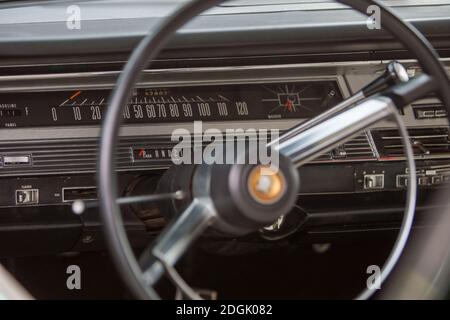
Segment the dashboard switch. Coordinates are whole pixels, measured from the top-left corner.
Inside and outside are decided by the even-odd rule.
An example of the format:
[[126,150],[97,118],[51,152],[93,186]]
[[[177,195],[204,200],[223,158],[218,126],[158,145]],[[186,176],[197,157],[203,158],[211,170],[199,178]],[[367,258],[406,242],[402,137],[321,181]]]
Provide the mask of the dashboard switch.
[[416,119],[427,119],[434,118],[435,116],[435,111],[433,110],[429,110],[417,109],[419,110],[415,110]]
[[16,190],[15,194],[16,196],[16,204],[18,205],[22,205],[37,204],[39,201],[39,190],[37,189],[23,189],[21,190]]
[[397,188],[406,188],[408,185],[409,175],[397,175],[396,178],[396,184]]
[[418,180],[418,185],[421,186],[427,186],[429,183],[429,177],[425,177],[427,176],[423,177],[419,177]]
[[441,184],[442,182],[442,176],[438,175],[437,176],[433,176],[432,179],[432,184],[434,185]]
[[384,174],[370,174],[364,176],[364,189],[383,189],[384,187]]

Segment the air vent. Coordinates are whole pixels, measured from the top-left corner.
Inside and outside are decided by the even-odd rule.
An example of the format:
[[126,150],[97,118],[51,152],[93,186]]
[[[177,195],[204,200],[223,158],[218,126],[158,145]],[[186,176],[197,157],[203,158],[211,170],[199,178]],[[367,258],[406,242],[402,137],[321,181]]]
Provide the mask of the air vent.
[[360,160],[376,159],[374,151],[369,141],[368,137],[366,133],[356,137],[344,144],[344,149],[349,160],[355,160],[362,159]]
[[[445,127],[443,128],[435,128],[413,129],[408,129],[413,147],[415,156],[422,158],[435,158],[450,157],[450,151],[449,128]],[[403,145],[401,137],[397,129],[389,129],[387,130],[376,130],[372,132],[373,137],[381,157],[384,158],[395,158],[404,157]]]
[[[0,176],[12,176],[90,172],[95,172],[97,163],[98,143],[97,139],[79,139],[75,140],[65,140],[0,143]],[[116,162],[118,170],[144,170],[167,167],[171,164],[170,151],[174,144],[166,137],[131,137],[120,141],[117,152]],[[332,151],[324,154],[314,160],[315,162],[332,161],[352,161],[376,159],[366,134],[364,133]],[[12,155],[16,158],[23,155],[30,157],[30,164],[5,166],[4,159]]]
[[[50,141],[23,142],[5,143],[0,145],[0,175],[10,175],[51,174],[89,172],[95,171],[97,163],[98,147],[98,141],[95,139],[82,139],[78,140]],[[145,146],[151,144],[152,149],[164,144],[161,140],[153,138],[153,141],[147,138],[133,138],[121,140],[118,147],[116,155],[116,165],[119,170],[141,170],[156,164],[160,167],[162,162],[167,166],[167,161],[159,161],[156,159],[152,159],[143,163],[134,162],[132,158],[132,146],[136,145],[141,146]],[[30,155],[32,160],[32,164],[28,166],[10,166],[2,165],[2,160],[9,155],[19,156],[23,154]]]
[[373,149],[367,134],[366,131],[350,140],[344,144],[337,147],[330,152],[322,155],[318,157],[315,161],[322,161],[320,162],[329,161],[368,161],[377,159],[376,154]]

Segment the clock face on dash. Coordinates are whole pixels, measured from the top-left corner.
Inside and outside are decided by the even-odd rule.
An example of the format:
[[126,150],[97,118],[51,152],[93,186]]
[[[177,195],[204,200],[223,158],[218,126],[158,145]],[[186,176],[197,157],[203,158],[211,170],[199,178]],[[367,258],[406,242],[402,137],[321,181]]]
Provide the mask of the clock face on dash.
[[263,88],[261,101],[266,111],[268,118],[310,118],[332,107],[342,100],[342,97],[335,82],[318,82],[310,83],[291,83],[267,85],[262,85]]
[[[122,116],[124,124],[180,122],[189,122],[198,120],[209,121],[261,120],[296,118],[303,119],[317,115],[342,101],[342,96],[336,81],[305,81],[300,82],[266,83],[219,85],[141,88],[136,88],[123,110]],[[0,93],[0,127],[71,126],[100,124],[106,113],[111,89],[90,89],[88,90],[68,90],[64,91]]]

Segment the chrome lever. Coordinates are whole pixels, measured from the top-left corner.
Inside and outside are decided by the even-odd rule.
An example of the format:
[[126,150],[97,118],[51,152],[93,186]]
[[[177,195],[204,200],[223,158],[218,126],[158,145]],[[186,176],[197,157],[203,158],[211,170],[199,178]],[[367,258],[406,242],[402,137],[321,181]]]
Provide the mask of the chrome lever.
[[368,99],[332,117],[317,124],[305,131],[299,133],[283,141],[278,145],[272,147],[277,151],[288,157],[298,166],[307,161],[312,159],[320,153],[326,152],[367,127],[391,115],[396,111],[394,103],[390,98],[382,96]]
[[413,146],[419,148],[421,152],[425,155],[429,155],[430,154],[430,150],[429,150],[425,147],[421,141],[417,140],[413,140],[412,143]]
[[[180,191],[175,191],[177,192],[169,193],[155,194],[145,195],[131,196],[119,198],[116,199],[116,203],[119,205],[124,205],[145,202],[158,201],[162,200],[173,199],[180,200],[184,198],[185,196],[184,192]],[[95,208],[99,206],[99,202],[95,200],[87,201],[79,200],[75,200],[72,204],[71,208],[72,208],[73,213],[79,215],[83,213],[88,209]]]

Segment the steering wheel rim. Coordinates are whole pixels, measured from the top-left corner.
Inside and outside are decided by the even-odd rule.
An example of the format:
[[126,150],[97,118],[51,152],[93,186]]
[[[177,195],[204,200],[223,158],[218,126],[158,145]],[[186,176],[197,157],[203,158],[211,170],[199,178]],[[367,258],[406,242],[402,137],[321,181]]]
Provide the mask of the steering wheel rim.
[[[172,34],[191,19],[206,10],[225,1],[226,0],[194,0],[183,6],[168,18],[163,21],[157,31],[145,37],[133,52],[123,70],[111,95],[108,109],[101,132],[100,149],[98,176],[101,213],[108,246],[121,274],[136,297],[156,299],[160,298],[152,288],[143,285],[142,273],[127,239],[123,226],[120,209],[114,200],[118,197],[117,186],[117,175],[115,169],[114,153],[118,139],[121,120],[120,114],[134,87],[142,70],[153,60]],[[427,40],[410,24],[401,20],[385,6],[373,0],[338,0],[366,15],[367,6],[375,5],[380,8],[381,16],[381,26],[391,32],[410,52],[414,52],[423,70],[428,74],[432,76],[441,100],[450,109],[450,99],[449,80],[437,54]]]

